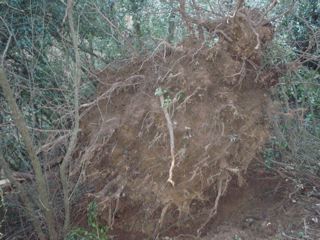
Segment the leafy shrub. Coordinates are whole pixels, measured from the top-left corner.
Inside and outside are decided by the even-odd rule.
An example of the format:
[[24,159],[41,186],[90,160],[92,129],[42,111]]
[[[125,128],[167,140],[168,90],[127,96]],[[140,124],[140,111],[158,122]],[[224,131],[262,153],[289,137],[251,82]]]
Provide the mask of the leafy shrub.
[[96,202],[91,202],[88,207],[88,223],[89,229],[87,229],[80,227],[75,229],[71,231],[67,237],[67,240],[107,240],[109,239],[107,235],[107,227],[102,225],[98,223],[97,212],[97,206]]

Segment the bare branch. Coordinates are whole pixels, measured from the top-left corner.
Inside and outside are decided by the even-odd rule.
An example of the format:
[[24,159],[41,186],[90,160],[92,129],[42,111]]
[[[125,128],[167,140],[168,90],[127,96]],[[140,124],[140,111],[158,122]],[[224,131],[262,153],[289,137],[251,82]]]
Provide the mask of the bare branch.
[[1,66],[4,66],[4,62],[6,55],[7,52],[11,42],[12,36],[11,32],[8,40],[6,46],[2,55],[1,62]]
[[70,225],[70,211],[69,188],[69,184],[67,174],[70,161],[76,145],[78,132],[79,132],[79,94],[81,75],[81,63],[79,49],[79,43],[78,34],[75,29],[73,18],[73,0],[68,0],[67,4],[66,15],[68,19],[69,26],[73,44],[73,48],[75,53],[75,65],[73,74],[74,100],[74,125],[69,144],[66,154],[60,166],[60,176],[63,189],[65,215],[63,231],[64,235],[68,233]]

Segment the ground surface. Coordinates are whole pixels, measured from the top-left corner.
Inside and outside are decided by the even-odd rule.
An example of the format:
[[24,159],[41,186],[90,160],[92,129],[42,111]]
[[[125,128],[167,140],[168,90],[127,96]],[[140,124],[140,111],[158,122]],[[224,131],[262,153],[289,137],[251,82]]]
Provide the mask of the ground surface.
[[[236,181],[232,181],[229,185],[228,191],[220,201],[219,208],[217,214],[211,219],[203,230],[201,236],[197,236],[195,229],[199,226],[190,222],[177,226],[173,224],[167,226],[162,235],[157,238],[160,240],[261,240],[265,239],[270,240],[277,240],[304,239],[315,240],[320,239],[320,199],[318,195],[313,195],[312,189],[304,189],[298,188],[290,181],[277,173],[266,169],[261,163],[256,163],[261,161],[254,160],[250,165],[245,176],[246,182],[240,188]],[[119,240],[144,240],[154,239],[141,231],[125,231],[123,226],[126,226],[127,219],[121,216],[127,216],[136,217],[134,208],[141,210],[139,205],[133,207],[131,202],[124,203],[122,198],[119,206],[122,210],[121,214],[117,214],[115,221],[118,227],[114,227],[109,233],[110,239]],[[86,206],[91,199],[82,196],[80,204],[74,212],[74,224],[78,226],[82,225],[86,228]],[[25,239],[22,230],[17,229],[9,235],[11,240],[20,239]],[[193,212],[199,209],[199,205],[195,207],[198,203],[193,201],[191,215],[197,215]],[[11,209],[10,216],[18,215],[18,209]],[[210,209],[210,204],[202,207]],[[100,220],[105,219],[105,216],[101,215]],[[32,231],[29,227],[23,231]],[[120,206],[127,203],[127,207]],[[171,218],[166,220],[172,222]],[[173,216],[167,216],[168,219]]]
[[[202,236],[197,237],[196,234],[186,233],[184,226],[183,228],[185,232],[181,234],[181,229],[172,226],[160,239],[167,240],[193,239],[204,240],[261,240],[265,239],[274,240],[301,239],[320,239],[319,232],[320,226],[316,219],[319,218],[320,202],[318,198],[308,197],[306,193],[294,191],[293,185],[286,179],[280,176],[267,170],[261,166],[250,166],[247,177],[247,182],[240,189],[236,183],[231,183],[228,193],[221,200],[220,207],[216,216],[207,225],[203,232]],[[126,239],[130,240],[141,239],[150,239],[142,233],[125,232],[120,229],[115,229],[111,235],[112,239]],[[187,228],[192,228],[197,227],[189,224]]]
[[[298,239],[302,236],[307,236],[307,233],[304,233],[304,220],[308,214],[301,203],[295,200],[296,196],[291,199],[289,197],[293,187],[287,181],[276,174],[267,173],[260,169],[258,173],[256,172],[250,174],[247,179],[248,183],[243,189],[233,188],[227,196],[222,201],[220,211],[216,219],[213,221],[211,227],[214,228],[208,231],[208,236],[203,239],[227,239],[225,240],[246,239]],[[318,239],[314,236],[309,239]]]

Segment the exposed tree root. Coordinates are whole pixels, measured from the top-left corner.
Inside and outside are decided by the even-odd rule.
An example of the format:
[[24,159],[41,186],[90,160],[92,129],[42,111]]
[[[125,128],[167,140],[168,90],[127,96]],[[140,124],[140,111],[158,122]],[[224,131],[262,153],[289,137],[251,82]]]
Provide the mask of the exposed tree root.
[[171,202],[168,203],[163,207],[160,218],[159,219],[159,220],[154,232],[154,239],[157,239],[159,234],[159,230],[161,229],[163,222],[165,216],[167,212],[169,207],[171,206]]
[[225,193],[228,187],[228,185],[231,179],[231,176],[228,174],[224,175],[226,176],[221,175],[219,179],[217,184],[218,186],[218,190],[214,205],[212,209],[211,209],[207,219],[200,227],[197,231],[197,235],[199,238],[203,230],[209,222],[217,213],[219,202],[221,198]]
[[171,160],[171,165],[169,171],[169,176],[167,181],[174,187],[175,186],[175,182],[173,180],[173,172],[175,165],[175,151],[174,136],[173,125],[169,114],[167,110],[168,109],[164,107],[164,98],[161,94],[160,99],[160,101],[162,109],[164,113],[166,120],[170,138],[170,149],[172,161]]

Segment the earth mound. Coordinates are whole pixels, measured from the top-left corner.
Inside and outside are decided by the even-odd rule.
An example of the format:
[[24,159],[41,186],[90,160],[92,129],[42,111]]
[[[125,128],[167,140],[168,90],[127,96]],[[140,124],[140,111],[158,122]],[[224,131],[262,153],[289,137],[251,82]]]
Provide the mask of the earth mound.
[[75,156],[73,177],[89,191],[87,200],[96,200],[99,205],[100,218],[107,223],[111,231],[123,234],[118,239],[147,239],[184,234],[194,234],[200,236],[205,232],[206,226],[216,214],[221,197],[227,192],[230,181],[236,181],[239,187],[246,183],[245,174],[248,167],[268,138],[268,115],[271,103],[267,88],[277,80],[274,76],[261,66],[263,53],[273,34],[273,27],[263,20],[256,10],[242,9],[234,16],[221,19],[216,22],[201,23],[214,37],[212,47],[192,37],[175,47],[165,42],[160,43],[153,53],[113,68],[108,68],[99,74],[100,84],[97,100],[82,106],[81,132]]

